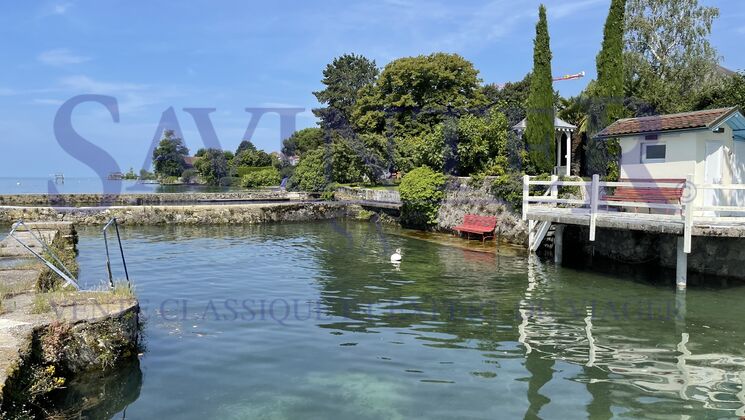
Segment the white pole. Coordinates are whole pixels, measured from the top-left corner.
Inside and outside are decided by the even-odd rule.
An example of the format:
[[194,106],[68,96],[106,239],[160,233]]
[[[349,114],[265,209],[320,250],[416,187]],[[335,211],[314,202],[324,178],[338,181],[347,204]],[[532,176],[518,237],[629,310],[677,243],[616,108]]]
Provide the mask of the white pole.
[[591,195],[590,222],[590,228],[589,237],[590,241],[594,241],[595,239],[597,208],[598,210],[599,192],[599,174],[594,174],[592,178]]
[[567,152],[566,157],[566,176],[571,176],[571,139],[572,131],[567,131],[566,148]]
[[685,289],[687,285],[687,254],[684,250],[684,243],[685,241],[683,237],[677,237],[677,253],[676,276],[676,283],[678,289]]

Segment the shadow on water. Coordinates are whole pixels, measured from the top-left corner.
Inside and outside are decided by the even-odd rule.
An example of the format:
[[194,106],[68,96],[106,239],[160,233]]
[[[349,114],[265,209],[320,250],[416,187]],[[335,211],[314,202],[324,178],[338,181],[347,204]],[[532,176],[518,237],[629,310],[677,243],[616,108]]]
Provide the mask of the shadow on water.
[[50,395],[51,406],[47,410],[54,414],[52,418],[79,419],[95,419],[126,418],[126,408],[139,398],[143,381],[143,377],[139,361],[135,359],[113,371],[86,373],[78,376],[66,384],[65,388]]

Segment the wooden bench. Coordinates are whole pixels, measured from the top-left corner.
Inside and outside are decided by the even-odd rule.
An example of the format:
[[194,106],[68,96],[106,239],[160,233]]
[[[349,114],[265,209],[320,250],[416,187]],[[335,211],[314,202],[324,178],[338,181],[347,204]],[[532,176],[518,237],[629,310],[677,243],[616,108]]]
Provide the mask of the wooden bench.
[[497,218],[493,216],[483,216],[472,214],[466,214],[463,223],[453,228],[453,230],[459,234],[466,233],[470,238],[470,233],[482,235],[482,242],[488,238],[493,239],[497,221]]
[[650,187],[646,186],[620,187],[616,187],[612,195],[605,195],[602,199],[606,201],[629,202],[649,203],[670,204],[680,204],[686,180],[684,179],[620,179],[619,182],[643,183],[658,183],[675,184],[679,186],[675,187]]

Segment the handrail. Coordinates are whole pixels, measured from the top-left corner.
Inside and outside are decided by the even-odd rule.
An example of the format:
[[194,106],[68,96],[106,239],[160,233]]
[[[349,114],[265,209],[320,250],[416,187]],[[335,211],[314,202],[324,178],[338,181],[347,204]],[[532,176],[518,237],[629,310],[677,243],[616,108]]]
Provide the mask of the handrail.
[[118,225],[116,218],[111,218],[102,230],[104,238],[105,247],[106,251],[106,265],[109,277],[110,287],[113,289],[115,285],[114,284],[112,271],[111,266],[109,248],[108,244],[107,231],[109,227],[113,225],[115,228],[117,239],[126,279],[129,287],[131,288],[131,282],[128,273],[128,271],[124,254],[119,230]]
[[[28,251],[41,261],[50,269],[58,275],[69,285],[73,286],[76,290],[80,290],[79,284],[76,278],[41,237],[36,235],[21,219],[12,225],[9,235]],[[53,259],[61,268],[59,268],[36,252],[18,238],[15,234],[19,226],[23,226],[30,234],[35,241],[39,243],[42,247]]]

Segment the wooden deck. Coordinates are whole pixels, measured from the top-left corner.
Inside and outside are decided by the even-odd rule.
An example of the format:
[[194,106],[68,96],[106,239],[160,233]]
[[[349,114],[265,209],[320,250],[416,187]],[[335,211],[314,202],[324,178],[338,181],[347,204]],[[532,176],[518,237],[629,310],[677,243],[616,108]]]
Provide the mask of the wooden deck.
[[[611,211],[600,211],[596,213],[595,227],[613,229],[642,231],[661,234],[684,235],[685,221],[682,216]],[[707,236],[745,238],[745,217],[708,218],[704,217],[693,217],[691,235],[696,236]],[[527,219],[535,221],[571,225],[590,226],[590,209],[584,208],[563,208],[531,205],[526,213]]]

